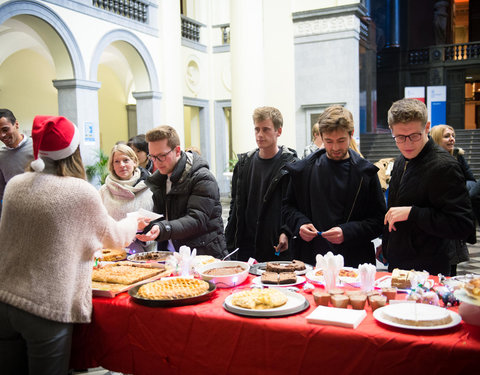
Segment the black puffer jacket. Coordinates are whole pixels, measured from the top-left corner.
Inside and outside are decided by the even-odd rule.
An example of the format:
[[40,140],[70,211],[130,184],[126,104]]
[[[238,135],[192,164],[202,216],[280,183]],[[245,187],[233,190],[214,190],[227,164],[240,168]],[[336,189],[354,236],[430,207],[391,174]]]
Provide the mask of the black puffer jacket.
[[448,255],[449,239],[466,239],[474,229],[472,218],[472,209],[465,183],[465,178],[458,162],[448,153],[436,145],[430,138],[418,156],[408,161],[403,156],[399,156],[395,162],[389,188],[388,207],[413,206],[407,221],[395,223],[396,231],[388,232],[388,227],[385,227],[383,238],[383,254],[389,262],[389,271],[394,268],[424,270],[433,274],[442,273],[449,276],[450,267]]
[[[288,185],[288,174],[284,165],[297,162],[296,152],[282,145],[280,157],[273,168],[272,178],[263,199],[263,203],[259,211],[259,216],[257,220],[257,230],[255,236],[255,244],[250,244],[255,247],[254,257],[257,261],[262,262],[273,260],[293,260],[293,254],[289,249],[275,256],[274,246],[278,245],[280,233],[285,233],[290,240],[291,236],[288,227],[282,226],[281,213],[281,206],[282,200],[286,193]],[[258,148],[247,153],[238,155],[238,161],[235,167],[232,179],[232,197],[228,222],[225,233],[227,242],[227,247],[229,251],[241,246],[245,230],[246,220],[251,220],[255,218],[246,217],[245,213],[248,197],[248,178],[251,173],[251,162]]]
[[[315,166],[317,162],[326,153],[325,149],[321,149],[308,157],[293,165],[287,166],[291,178],[287,196],[282,205],[282,214],[285,222],[296,237],[294,241],[294,248],[295,258],[314,265],[316,254],[326,254],[329,250],[336,254],[343,254],[345,265],[355,267],[364,262],[375,264],[375,248],[371,241],[380,235],[382,231],[385,212],[385,200],[382,192],[377,174],[378,168],[363,158],[353,150],[349,150],[351,166],[343,217],[340,222],[336,222],[330,217],[329,212],[320,212],[330,198],[311,184],[312,174],[320,174],[321,178],[329,179],[329,175],[322,175],[322,169]],[[343,230],[344,242],[338,245],[333,244],[319,236],[308,242],[304,241],[299,235],[300,226],[311,223],[320,231],[325,231],[333,227],[338,226]],[[313,217],[320,218],[316,222]]]
[[196,248],[198,254],[210,255],[218,258],[226,255],[226,245],[224,235],[219,189],[215,178],[209,170],[207,162],[196,153],[188,152],[183,152],[170,178],[172,183],[170,192],[166,195],[166,184],[167,176],[161,174],[157,171],[145,181],[147,185],[153,192],[154,212],[168,216],[168,220],[163,220],[156,223],[160,228],[160,234],[157,240],[159,244],[159,249],[166,249],[166,243],[160,243],[171,239],[177,252],[181,245],[188,245],[191,249]]

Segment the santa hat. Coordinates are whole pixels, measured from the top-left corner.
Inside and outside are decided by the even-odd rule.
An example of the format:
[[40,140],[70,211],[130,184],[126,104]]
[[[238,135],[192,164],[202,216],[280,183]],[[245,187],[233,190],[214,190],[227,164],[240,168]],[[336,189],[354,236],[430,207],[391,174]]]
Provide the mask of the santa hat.
[[43,170],[45,165],[41,157],[45,157],[54,160],[61,160],[73,154],[79,146],[80,140],[79,131],[73,123],[64,117],[52,116],[35,116],[33,123],[32,132],[34,160],[30,165],[35,171],[39,172]]

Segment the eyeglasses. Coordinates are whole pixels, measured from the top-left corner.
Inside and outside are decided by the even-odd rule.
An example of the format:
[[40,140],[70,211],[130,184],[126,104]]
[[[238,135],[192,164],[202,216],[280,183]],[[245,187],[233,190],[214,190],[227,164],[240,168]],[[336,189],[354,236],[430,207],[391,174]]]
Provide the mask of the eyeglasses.
[[407,138],[412,142],[416,142],[420,140],[422,138],[422,134],[424,133],[414,133],[409,135],[405,135],[391,136],[395,139],[396,143],[405,143]]
[[162,154],[152,155],[154,154],[149,155],[148,157],[151,161],[155,161],[161,162],[165,161],[165,160],[169,153],[170,153],[176,148],[172,148],[171,150],[166,153]]

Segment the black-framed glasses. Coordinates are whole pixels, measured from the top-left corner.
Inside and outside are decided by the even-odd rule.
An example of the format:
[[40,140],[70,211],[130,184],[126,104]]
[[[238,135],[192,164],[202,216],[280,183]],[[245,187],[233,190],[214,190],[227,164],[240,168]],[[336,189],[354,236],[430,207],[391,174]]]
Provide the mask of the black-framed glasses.
[[422,137],[422,133],[413,133],[409,135],[403,135],[391,136],[395,139],[396,143],[405,143],[407,138],[412,142],[416,142],[420,140]]
[[163,154],[159,154],[155,155],[151,154],[147,157],[152,161],[158,160],[156,161],[161,162],[165,161],[165,160],[169,153],[170,153],[176,148],[173,148],[169,151]]

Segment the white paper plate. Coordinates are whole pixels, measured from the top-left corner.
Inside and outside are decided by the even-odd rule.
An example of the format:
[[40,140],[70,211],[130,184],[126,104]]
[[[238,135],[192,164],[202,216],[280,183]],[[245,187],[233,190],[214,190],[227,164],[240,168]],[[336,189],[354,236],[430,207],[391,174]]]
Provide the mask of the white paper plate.
[[448,310],[447,311],[451,314],[452,320],[450,323],[441,325],[424,327],[426,326],[414,326],[393,322],[389,320],[384,318],[383,313],[386,309],[393,309],[397,308],[402,304],[392,304],[394,305],[389,305],[376,309],[373,313],[374,318],[378,321],[384,324],[394,327],[407,329],[414,330],[433,330],[444,329],[453,327],[457,325],[461,322],[462,318],[458,313]]
[[305,277],[301,276],[297,276],[296,279],[297,279],[295,283],[285,284],[265,284],[261,282],[261,276],[258,276],[252,280],[252,283],[266,287],[285,287],[292,286],[304,283],[306,281]]
[[454,296],[460,301],[469,304],[477,306],[480,306],[480,299],[475,298],[468,295],[466,291],[462,289],[461,289],[454,291]]
[[276,317],[289,315],[303,311],[309,307],[309,303],[304,296],[298,293],[293,292],[281,289],[281,290],[288,298],[287,303],[284,305],[273,309],[257,310],[243,308],[233,305],[231,301],[233,295],[229,295],[225,300],[223,306],[226,310],[235,314],[246,316],[257,317]]
[[[356,286],[360,284],[360,278],[359,274],[358,269],[357,269],[350,267],[343,267],[342,269],[348,270],[350,271],[354,271],[358,274],[356,278],[349,277],[339,276],[339,279],[342,283],[349,284]],[[319,284],[324,284],[324,279],[323,275],[321,276],[317,276],[316,273],[319,269],[314,269],[308,272],[307,271],[306,278],[310,281]]]

